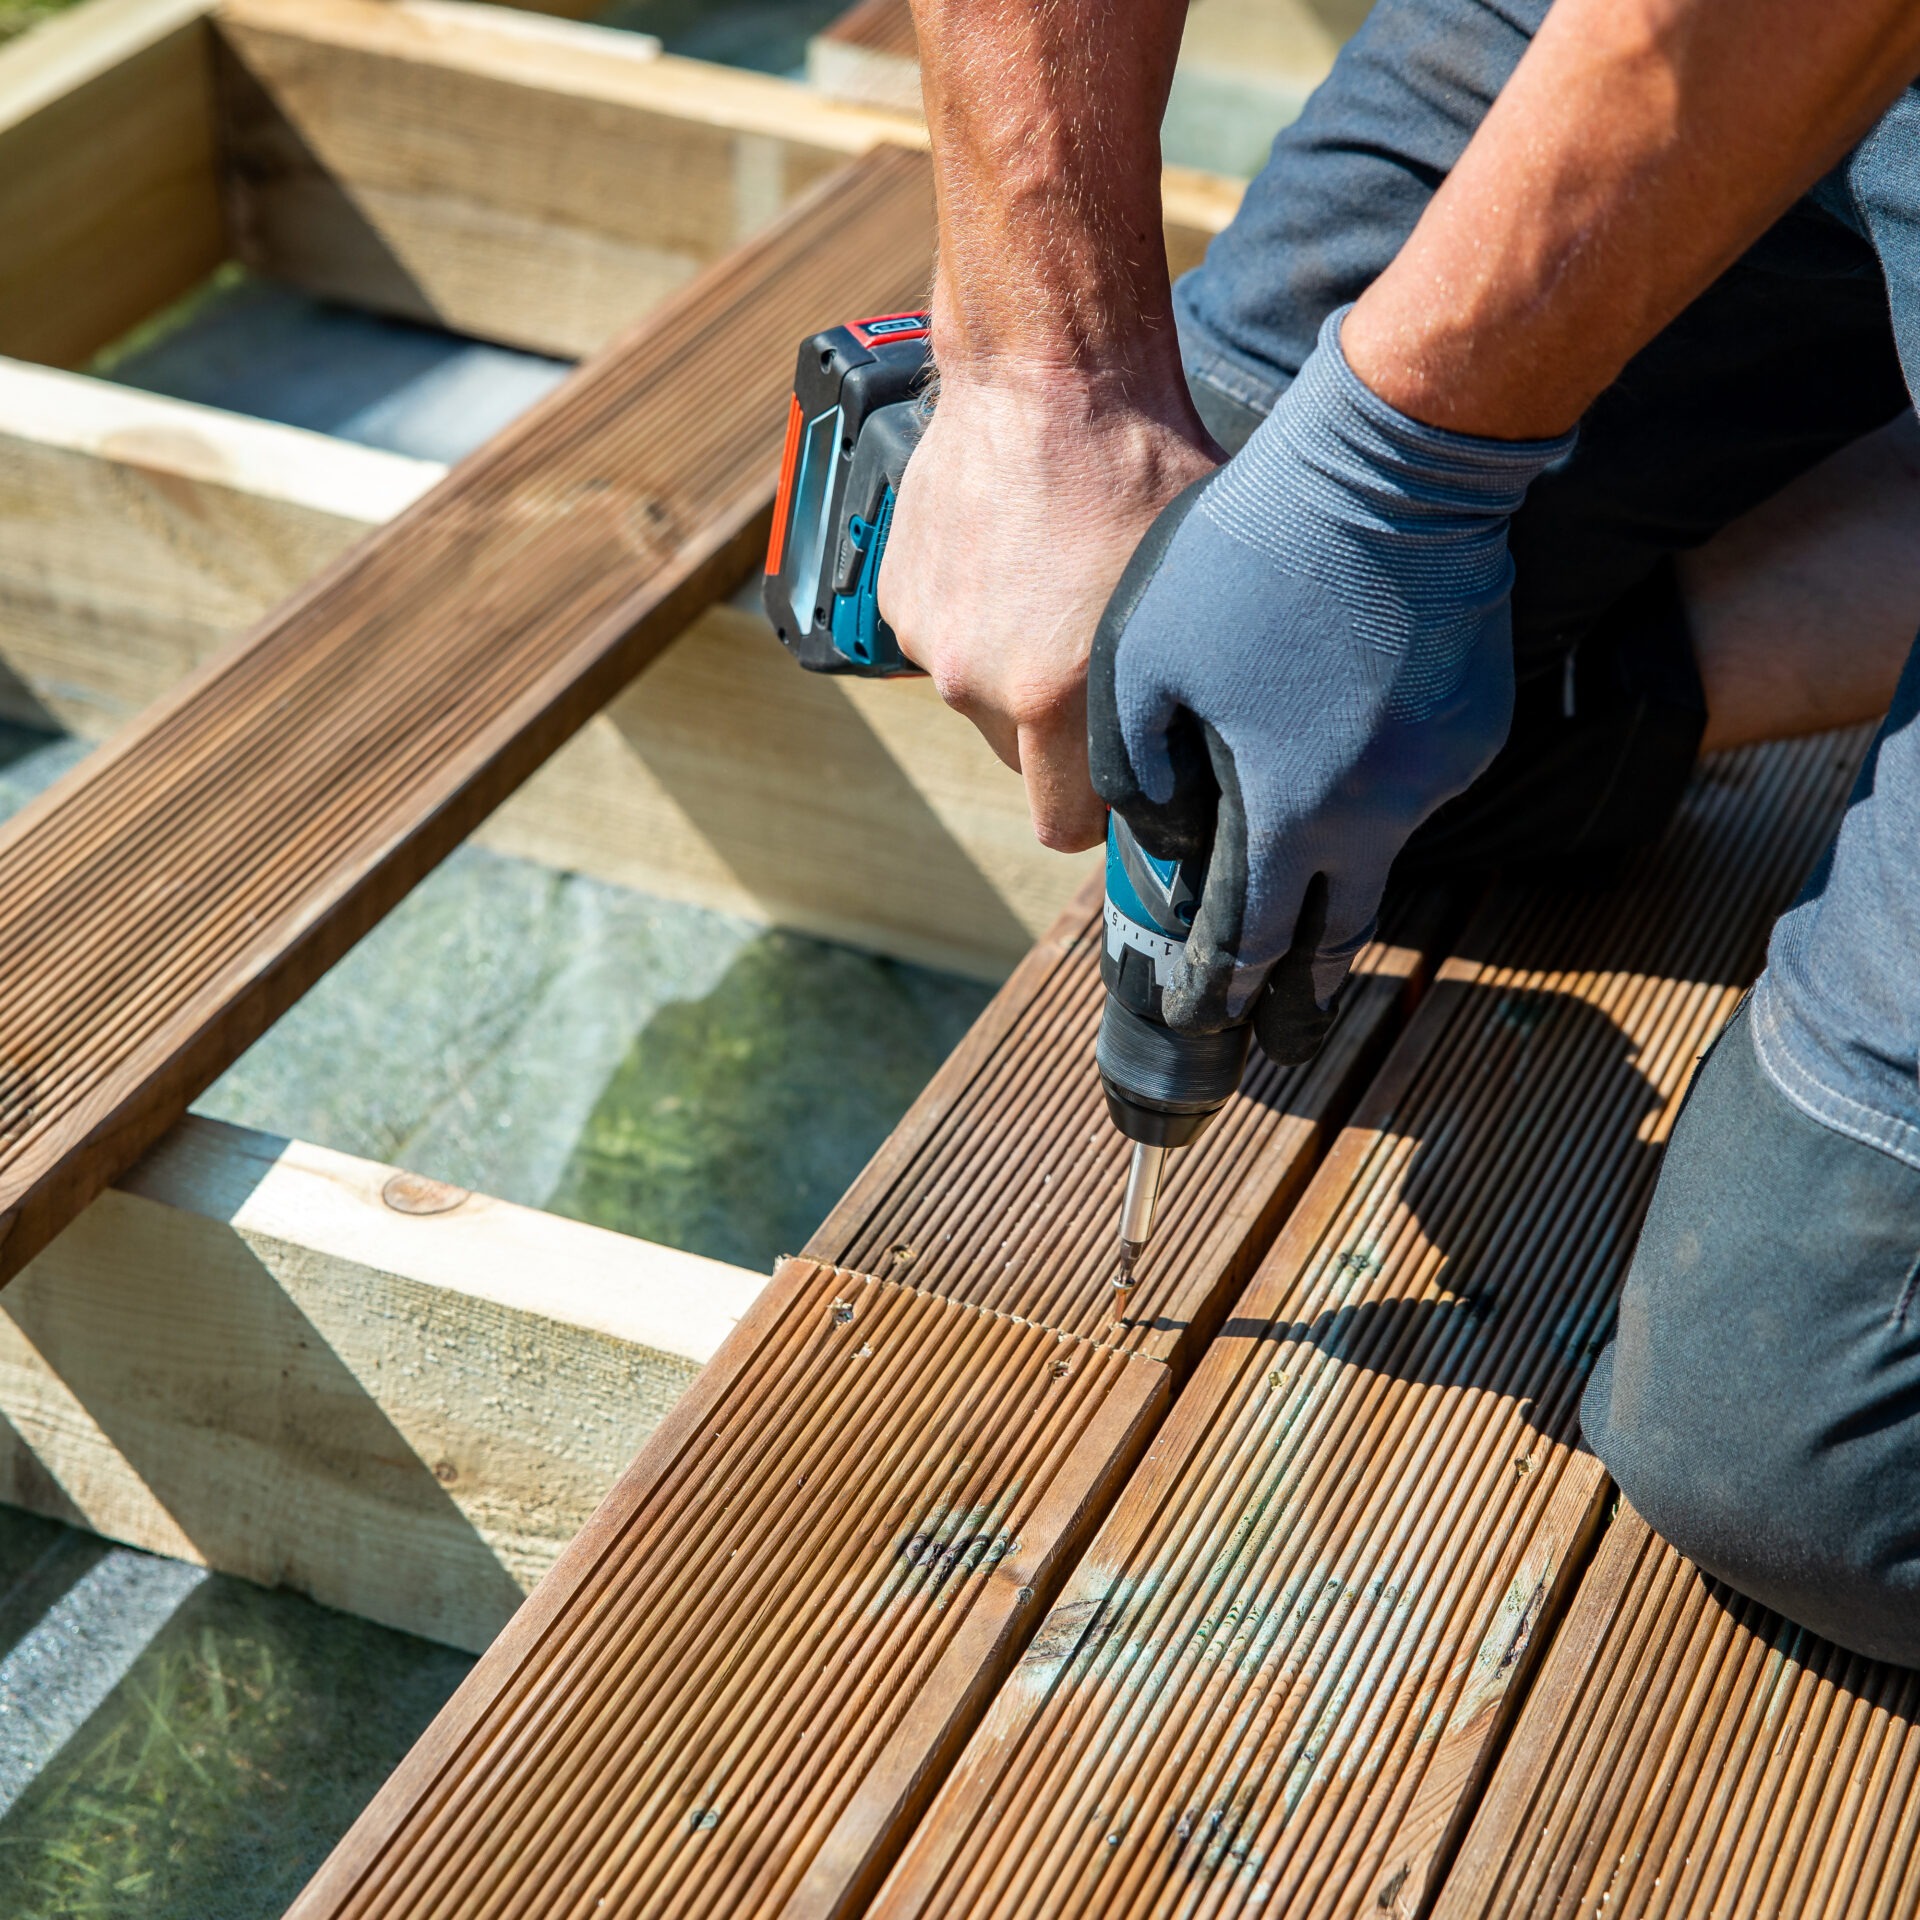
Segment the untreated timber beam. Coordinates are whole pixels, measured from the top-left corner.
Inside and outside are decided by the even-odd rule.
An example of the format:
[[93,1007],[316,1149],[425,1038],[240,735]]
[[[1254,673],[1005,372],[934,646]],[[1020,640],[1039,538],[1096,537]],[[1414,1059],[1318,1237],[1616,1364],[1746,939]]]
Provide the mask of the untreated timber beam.
[[72,366],[189,289],[223,258],[224,242],[214,159],[211,42],[204,20],[207,0],[93,0],[38,26],[0,50],[0,353]]
[[853,304],[906,306],[925,282],[932,237],[931,182],[922,156],[885,150],[867,158],[665,307],[335,566],[227,655],[212,663],[13,820],[0,841],[0,1277],[9,1277],[185,1110],[186,1103],[704,606],[749,570],[765,538],[793,340]]
[[[755,608],[712,608],[478,830],[484,844],[568,870],[998,981],[1065,905],[1090,863],[1048,853],[1033,840],[1022,790],[971,728],[953,720],[924,680],[880,685],[797,673]],[[18,362],[0,361],[0,717],[108,738],[365,534],[425,493],[446,471],[438,465]]]
[[[1396,1024],[1420,955],[1404,946],[1370,949],[1330,1050],[1309,1070],[1261,1069],[1177,1170],[1160,1243],[1128,1322],[1115,1328],[1107,1262],[1126,1149],[1101,1110],[1090,1057],[1099,1004],[1096,901],[1090,896],[1024,962],[800,1261],[790,1263],[295,1906],[298,1920],[595,1915],[838,1915],[858,1912],[1162,1412],[1165,1402]],[[858,1249],[878,1277],[838,1267],[826,1249]]]
[[[332,297],[563,356],[589,351],[849,159],[884,143],[925,145],[918,119],[833,103],[794,83],[664,55],[641,36],[538,20],[453,0],[231,0],[219,11],[223,161],[232,241],[247,263]],[[1170,248],[1182,266],[1196,257],[1239,200],[1235,184],[1173,171],[1164,185]]]
[[1199,1366],[1143,1464],[1071,1576],[872,1909],[876,1917],[1166,1913],[1413,1914],[1426,1911],[1523,1678],[1552,1626],[1606,1497],[1605,1475],[1579,1443],[1576,1406],[1693,1062],[1759,965],[1769,927],[1832,831],[1858,759],[1860,739],[1819,738],[1709,763],[1664,842],[1611,888],[1579,895],[1500,891],[1478,913]]
[[923,111],[917,34],[909,0],[860,0],[807,42],[806,75],[810,85],[829,98],[911,114]]
[[1888,1920],[1920,1910],[1920,1674],[1848,1655],[1706,1578],[1623,1505],[1580,1586],[1433,1910],[1435,1920],[1518,1920],[1519,1916],[1595,1913],[1749,1920]]
[[0,716],[26,724],[56,725],[95,740],[109,736],[279,605],[370,529],[400,513],[445,475],[441,465],[21,362],[0,359]]
[[54,1241],[0,1299],[0,1498],[136,1546],[309,1595],[325,1604],[476,1652],[491,1641],[765,1285],[765,1276],[470,1193],[309,1145],[189,1117]]

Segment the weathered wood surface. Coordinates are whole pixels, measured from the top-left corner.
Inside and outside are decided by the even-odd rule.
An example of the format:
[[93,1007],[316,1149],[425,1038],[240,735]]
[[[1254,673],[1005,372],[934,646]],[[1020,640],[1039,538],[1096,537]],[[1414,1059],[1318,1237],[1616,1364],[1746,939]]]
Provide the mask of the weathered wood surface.
[[210,49],[205,0],[94,0],[42,24],[0,50],[0,353],[73,366],[189,288],[220,262],[224,249],[214,161]]
[[1623,1505],[1577,1593],[1435,1906],[1435,1920],[1618,1916],[1641,1920],[1899,1920],[1920,1910],[1920,1674],[1847,1655],[1704,1577]]
[[984,1696],[1011,1661],[1053,1581],[1166,1400],[1162,1365],[900,1286],[793,1261],[292,1909],[295,1917],[402,1915],[831,1913],[854,1907]]
[[1665,1137],[1695,1057],[1759,964],[1768,927],[1833,828],[1859,743],[1822,739],[1713,763],[1696,783],[1669,838],[1615,888],[1589,896],[1496,894],[1477,916],[1241,1299],[875,1904],[876,1915],[1411,1914],[1423,1911],[1472,1801],[1531,1647],[1546,1635],[1600,1510],[1605,1480],[1577,1440],[1577,1391],[1598,1348]]
[[871,157],[666,307],[334,567],[281,612],[16,817],[0,841],[0,1276],[10,1276],[171,1123],[204,1085],[702,608],[750,569],[765,538],[793,340],[847,306],[904,306],[924,284],[933,228],[926,160],[887,151]]
[[[1122,1162],[1103,1115],[1098,1141],[1082,1138],[1098,1002],[1093,894],[1032,953],[780,1287],[745,1323],[296,1908],[298,1917],[855,1912],[1007,1668],[1075,1541],[1083,1541],[1162,1410],[1181,1363],[1254,1255],[1399,1015],[1420,956],[1408,948],[1376,947],[1367,956],[1338,1044],[1320,1067],[1283,1077],[1264,1072],[1186,1159],[1171,1262],[1136,1326],[1112,1331],[1107,1266]],[[855,1279],[817,1250],[905,1233],[929,1250],[924,1268],[904,1253],[880,1279]],[[691,1502],[712,1551],[688,1556],[633,1517]],[[1028,1246],[1011,1276],[1000,1241],[1037,1200],[1048,1209],[1052,1246]],[[1031,1371],[1086,1424],[1070,1474]],[[991,1613],[952,1624],[941,1654],[926,1613],[993,1597]],[[808,1689],[782,1663],[810,1644]],[[818,1324],[834,1298],[854,1316],[836,1329]],[[750,1429],[760,1450],[721,1467]],[[990,1114],[1005,1152],[980,1152]]]
[[[924,145],[919,119],[835,103],[791,82],[660,54],[643,36],[539,20],[456,0],[229,0],[217,17],[227,209],[235,248],[250,264],[324,294],[563,356],[588,351],[778,214],[799,192],[878,143]],[[1169,250],[1181,266],[1196,258],[1239,200],[1234,184],[1172,170],[1164,183]]]
[[478,1652],[495,1636],[764,1286],[766,1276],[448,1187],[312,1146],[190,1117],[64,1232],[0,1298],[0,1498],[136,1546],[305,1593],[326,1604]]

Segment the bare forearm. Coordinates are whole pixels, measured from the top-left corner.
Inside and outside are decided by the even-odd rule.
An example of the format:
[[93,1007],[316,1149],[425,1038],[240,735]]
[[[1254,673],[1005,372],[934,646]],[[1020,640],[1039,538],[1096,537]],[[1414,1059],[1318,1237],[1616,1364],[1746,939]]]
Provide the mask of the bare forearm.
[[1184,16],[1184,0],[913,0],[939,199],[941,246],[935,297],[935,342],[944,377],[1085,377],[1158,387],[1179,377],[1160,215],[1158,135]]
[[1639,347],[1700,292],[1855,142],[1920,67],[1920,11],[1907,0],[1558,0],[1519,67],[1396,260],[1359,301],[1341,336],[1353,368],[1387,400],[1430,424],[1502,438],[1545,436],[1570,427]]

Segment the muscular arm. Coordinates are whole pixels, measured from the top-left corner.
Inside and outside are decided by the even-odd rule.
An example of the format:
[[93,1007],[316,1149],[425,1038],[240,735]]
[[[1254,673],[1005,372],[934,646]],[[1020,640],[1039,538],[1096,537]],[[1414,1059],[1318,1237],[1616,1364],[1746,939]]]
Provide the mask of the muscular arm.
[[1093,624],[1126,559],[1161,505],[1218,458],[1190,406],[1176,347],[1161,222],[1158,135],[1185,13],[1184,0],[913,0],[939,202],[941,243],[933,306],[941,404],[906,479],[882,578],[882,607],[908,651],[1026,781],[1036,831],[1047,845],[1071,849],[1096,843],[1105,820],[1087,777],[1084,678]]
[[[1158,130],[1184,10],[1179,0],[914,0],[942,220],[934,338],[943,378],[940,413],[908,473],[882,582],[882,606],[909,651],[1026,781],[1037,833],[1050,846],[1090,845],[1102,827],[1085,768],[1084,671],[1093,625],[1123,565],[1159,506],[1218,457],[1192,413],[1178,364],[1157,215]],[[1361,298],[1341,335],[1348,362],[1376,394],[1428,424],[1497,438],[1526,439],[1564,431],[1642,346],[1854,142],[1920,66],[1920,10],[1909,0],[1558,0],[1534,44],[1395,262]]]
[[1907,0],[1558,0],[1505,89],[1392,265],[1360,299],[1341,333],[1349,364],[1386,400],[1429,424],[1505,439],[1547,435],[1569,428],[1629,359],[1851,147],[1920,68],[1920,11]]

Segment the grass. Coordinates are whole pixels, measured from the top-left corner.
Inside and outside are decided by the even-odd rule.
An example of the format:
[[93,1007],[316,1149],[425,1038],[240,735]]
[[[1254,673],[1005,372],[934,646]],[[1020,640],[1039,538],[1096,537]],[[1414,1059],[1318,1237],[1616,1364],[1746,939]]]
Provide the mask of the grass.
[[0,1824],[0,1907],[11,1920],[263,1920],[282,1911],[468,1668],[468,1657],[281,1594],[216,1577],[197,1590],[136,1663],[121,1685]]
[[13,38],[41,21],[78,4],[80,0],[0,0],[0,43]]

